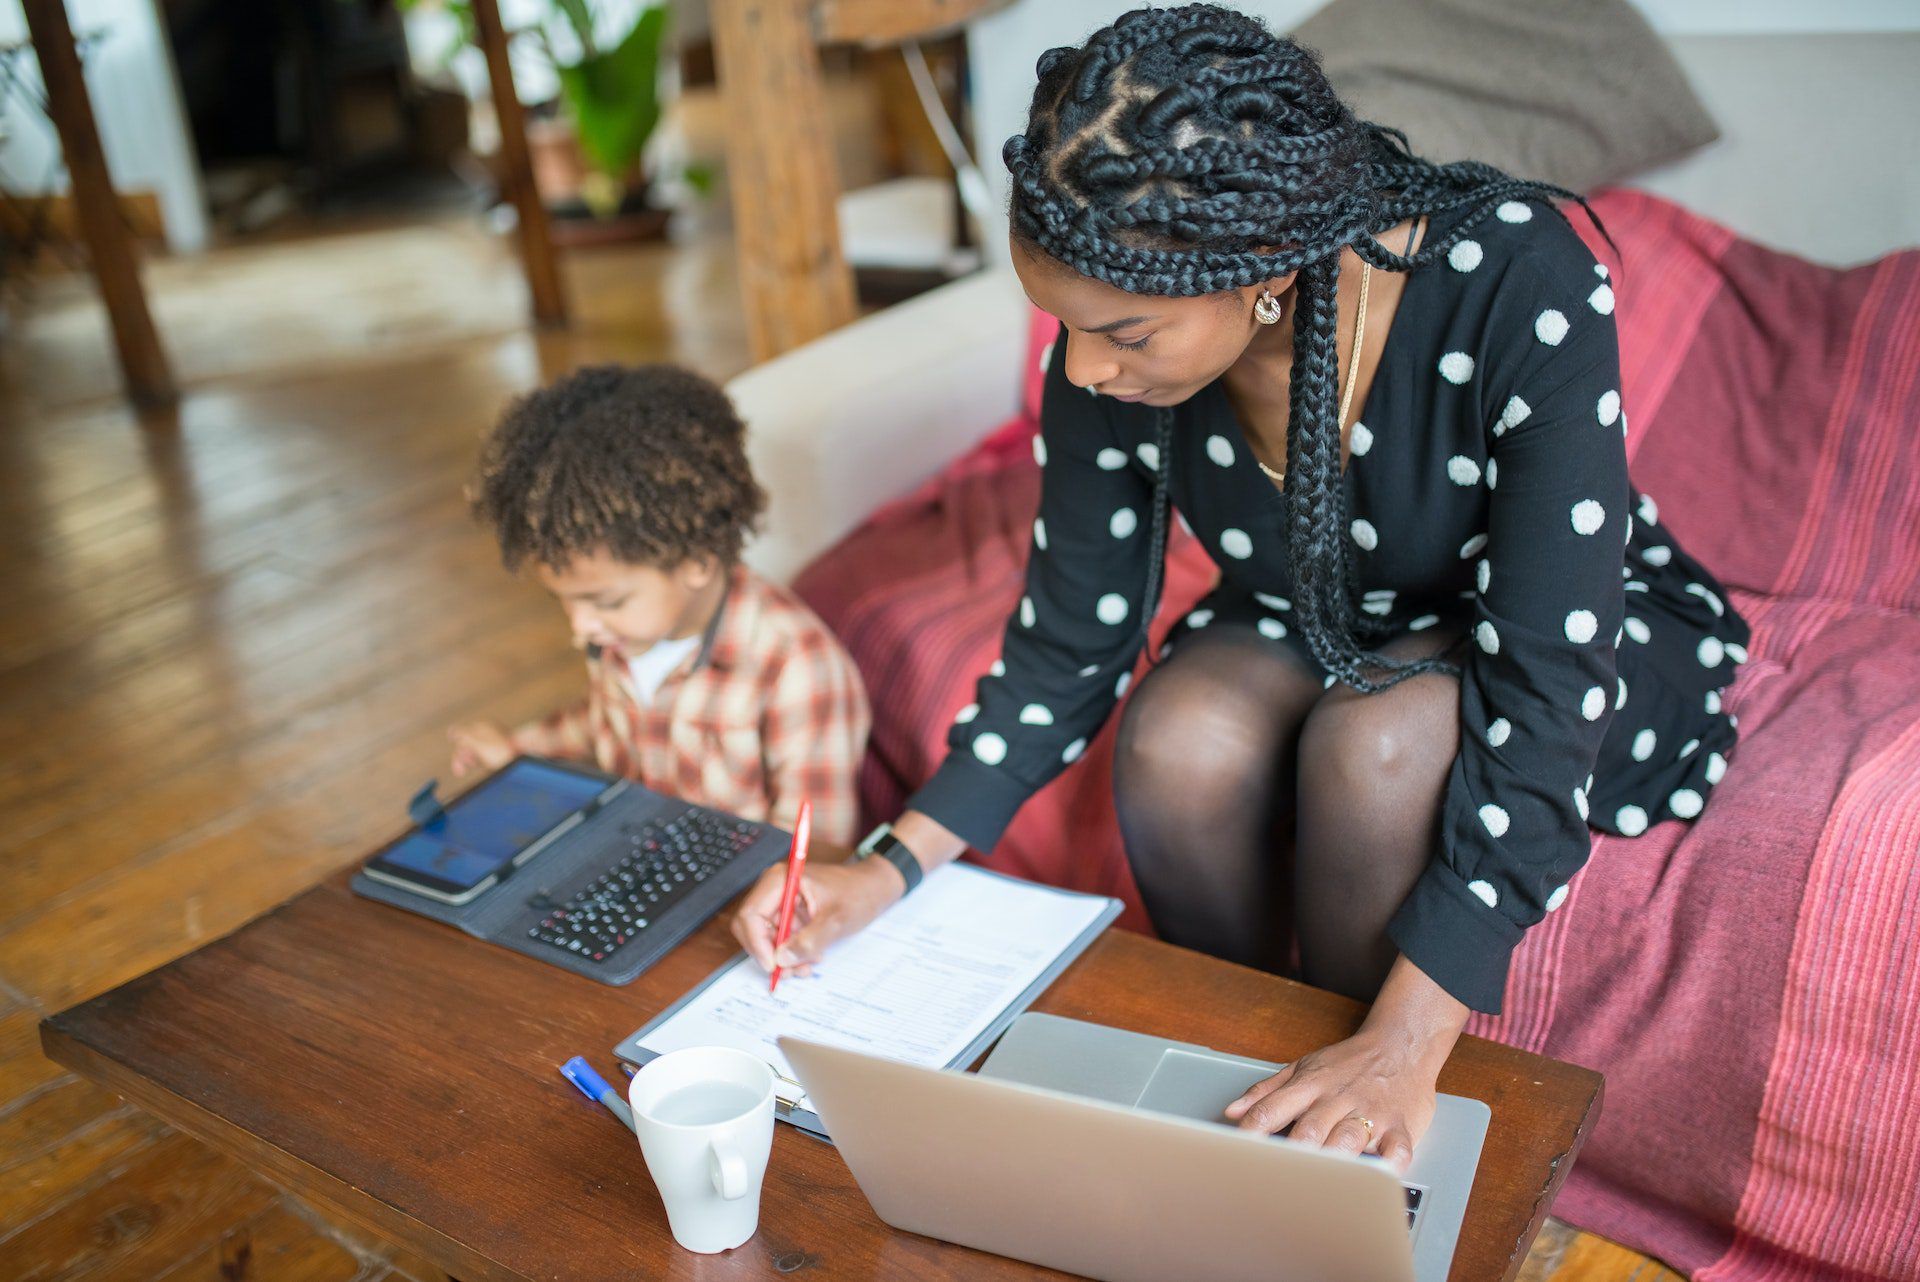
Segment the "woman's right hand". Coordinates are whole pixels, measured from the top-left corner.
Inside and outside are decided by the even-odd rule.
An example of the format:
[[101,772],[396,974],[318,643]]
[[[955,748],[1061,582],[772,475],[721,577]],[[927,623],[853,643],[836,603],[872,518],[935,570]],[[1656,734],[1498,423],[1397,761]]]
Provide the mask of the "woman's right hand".
[[905,893],[905,883],[899,872],[884,859],[873,858],[854,863],[808,863],[794,905],[793,929],[785,946],[776,954],[774,943],[787,869],[784,862],[767,869],[744,896],[730,924],[733,935],[754,960],[770,973],[777,964],[797,975],[807,975],[829,946],[867,926]]

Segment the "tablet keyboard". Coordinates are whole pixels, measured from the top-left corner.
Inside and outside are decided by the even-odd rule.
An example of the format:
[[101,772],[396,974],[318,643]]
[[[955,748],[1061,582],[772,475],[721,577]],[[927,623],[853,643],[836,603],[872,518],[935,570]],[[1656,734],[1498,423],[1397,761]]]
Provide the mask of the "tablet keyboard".
[[586,963],[601,964],[645,937],[645,932],[695,889],[756,841],[763,829],[760,825],[691,809],[668,820],[623,824],[621,831],[628,841],[629,851],[573,897],[548,912],[527,934],[533,939],[574,955]]

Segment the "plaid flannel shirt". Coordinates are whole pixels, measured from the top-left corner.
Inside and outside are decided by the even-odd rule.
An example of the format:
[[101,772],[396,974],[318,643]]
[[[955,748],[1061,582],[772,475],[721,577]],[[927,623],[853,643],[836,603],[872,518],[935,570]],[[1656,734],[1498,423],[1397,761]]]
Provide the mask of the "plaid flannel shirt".
[[785,591],[736,565],[723,601],[699,648],[667,677],[648,703],[637,698],[626,653],[610,648],[588,655],[589,690],[584,701],[519,728],[510,736],[517,750],[529,754],[591,760],[608,773],[625,776],[665,794],[792,830],[802,799],[812,799],[814,832],[822,839],[847,846],[857,839],[858,807],[856,776],[870,726],[870,709],[859,673],[840,643],[809,609]]

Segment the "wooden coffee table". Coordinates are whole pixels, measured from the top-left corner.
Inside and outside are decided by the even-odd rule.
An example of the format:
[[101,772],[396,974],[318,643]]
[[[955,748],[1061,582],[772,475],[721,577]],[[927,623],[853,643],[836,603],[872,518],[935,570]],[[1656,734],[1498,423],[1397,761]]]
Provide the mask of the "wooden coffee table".
[[[464,1282],[540,1279],[767,1278],[798,1272],[829,1278],[1027,1278],[1065,1275],[891,1229],[875,1216],[834,1148],[778,1125],[757,1236],[733,1252],[706,1258],[676,1248],[633,1137],[561,1078],[556,1065],[582,1053],[611,1077],[613,1044],[669,1004],[736,951],[718,918],[627,988],[605,987],[349,893],[341,876],[223,939],[41,1024],[47,1054],[329,1210],[424,1256]],[[1110,930],[1061,976],[1034,1008],[1274,1060],[1289,1059],[1352,1032],[1363,1007],[1336,996],[1128,933]],[[1479,1282],[1515,1276],[1600,1107],[1603,1080],[1595,1072],[1465,1036],[1440,1077],[1441,1090],[1486,1100],[1493,1113],[1451,1277]]]

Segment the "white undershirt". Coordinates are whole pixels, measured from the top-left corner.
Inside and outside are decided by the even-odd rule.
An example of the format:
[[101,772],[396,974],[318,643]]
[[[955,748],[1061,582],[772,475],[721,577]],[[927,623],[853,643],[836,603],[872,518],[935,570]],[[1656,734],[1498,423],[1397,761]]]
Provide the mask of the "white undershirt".
[[651,703],[661,684],[701,642],[699,634],[685,638],[659,642],[647,651],[629,659],[629,671],[637,696],[642,703]]

